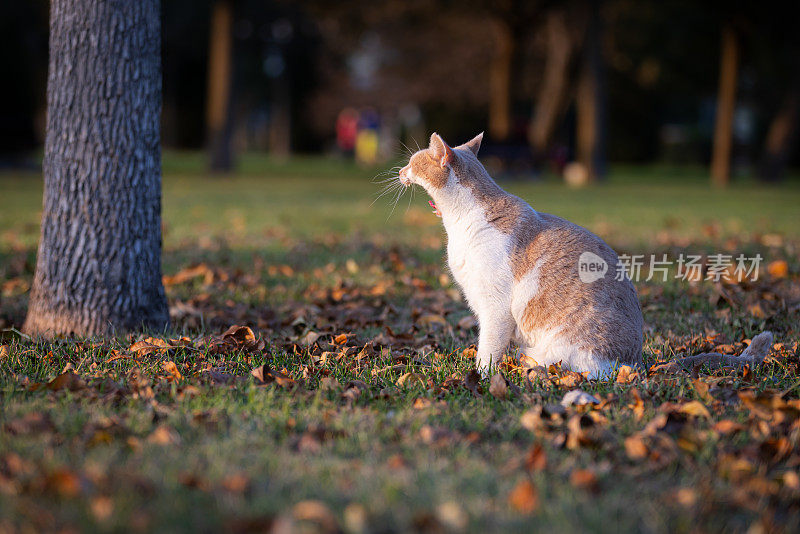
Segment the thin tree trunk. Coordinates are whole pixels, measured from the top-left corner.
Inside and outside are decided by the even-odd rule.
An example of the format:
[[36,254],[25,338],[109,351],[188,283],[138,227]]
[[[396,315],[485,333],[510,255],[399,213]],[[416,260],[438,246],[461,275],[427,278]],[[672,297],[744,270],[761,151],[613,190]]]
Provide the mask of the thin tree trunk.
[[568,98],[570,62],[572,55],[573,44],[568,30],[563,12],[554,10],[548,14],[546,23],[547,45],[547,53],[542,83],[540,87],[536,101],[534,114],[529,129],[529,141],[537,156],[544,154],[551,142],[559,118],[563,114]]
[[771,121],[766,137],[760,172],[760,178],[765,181],[772,182],[780,180],[785,170],[790,153],[791,147],[796,137],[798,114],[798,92],[794,91],[791,95],[786,97],[781,107]]
[[589,20],[586,41],[584,45],[583,61],[576,94],[576,130],[577,160],[584,166],[589,180],[592,181],[604,178],[606,173],[606,136],[607,136],[605,71],[602,53],[601,23],[599,9],[600,0],[591,0]]
[[489,118],[488,125],[490,134],[495,141],[505,141],[511,133],[512,111],[512,81],[514,50],[514,37],[512,29],[506,21],[497,18],[493,24],[495,36],[495,50],[489,73]]
[[212,9],[210,29],[208,73],[207,104],[206,112],[207,138],[210,161],[211,171],[230,171],[233,165],[232,148],[231,99],[232,71],[232,31],[233,17],[231,0],[217,0]]
[[160,109],[161,105],[160,12],[159,0],[139,0],[135,2],[92,0],[53,0],[51,4],[49,69],[47,92],[48,112],[44,163],[44,200],[40,242],[28,313],[23,329],[28,333],[49,337],[62,334],[94,335],[116,333],[143,327],[163,328],[168,322],[168,312],[161,277],[161,236]]
[[737,77],[739,54],[739,45],[735,30],[729,22],[722,27],[721,41],[720,68],[717,105],[715,124],[711,170],[712,183],[717,186],[726,186],[730,179],[730,175],[733,133],[733,124],[735,108]]

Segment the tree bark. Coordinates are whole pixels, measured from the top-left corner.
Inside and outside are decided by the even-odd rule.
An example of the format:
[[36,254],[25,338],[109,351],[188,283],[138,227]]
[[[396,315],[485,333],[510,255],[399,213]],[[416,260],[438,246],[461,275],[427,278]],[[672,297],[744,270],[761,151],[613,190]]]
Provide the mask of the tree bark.
[[548,14],[545,27],[547,38],[547,53],[542,83],[539,90],[535,105],[535,110],[528,132],[529,141],[537,157],[545,153],[551,142],[559,117],[563,114],[568,98],[570,71],[570,63],[573,52],[573,43],[567,27],[564,12],[557,10],[553,10]]
[[207,96],[206,118],[207,126],[207,139],[211,170],[222,172],[229,171],[233,168],[232,146],[231,96],[232,74],[232,31],[233,17],[231,0],[217,0],[212,9],[210,29]]
[[47,91],[47,128],[43,166],[44,180],[43,214],[36,269],[24,332],[42,336],[115,334],[142,327],[163,328],[168,324],[168,311],[161,279],[161,234],[160,109],[161,105],[160,0],[114,1],[92,0],[55,0],[51,1],[49,67]]
[[490,68],[489,79],[489,114],[488,129],[494,141],[505,141],[511,133],[512,111],[512,79],[515,42],[513,31],[506,20],[496,19],[493,24],[495,36],[495,51]]
[[599,8],[600,0],[590,0],[590,13],[583,55],[583,60],[576,93],[576,145],[577,159],[585,169],[589,180],[592,181],[604,178],[606,173],[607,102],[605,80],[605,67],[602,52],[601,22]]
[[724,186],[729,184],[733,136],[733,125],[735,106],[738,64],[739,58],[739,45],[735,30],[729,22],[722,27],[721,39],[720,70],[717,105],[714,134],[711,168],[712,183],[717,186]]

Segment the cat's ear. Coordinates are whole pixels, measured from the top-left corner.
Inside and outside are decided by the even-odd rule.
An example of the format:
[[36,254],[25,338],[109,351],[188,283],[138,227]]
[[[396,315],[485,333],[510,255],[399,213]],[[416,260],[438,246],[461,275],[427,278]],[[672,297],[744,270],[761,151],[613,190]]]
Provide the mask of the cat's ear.
[[477,135],[471,140],[465,143],[458,148],[464,147],[469,149],[473,154],[477,156],[481,145],[484,133],[482,132]]
[[443,168],[454,161],[454,157],[453,149],[436,133],[432,133],[430,140],[429,149],[431,150],[433,158],[440,163]]

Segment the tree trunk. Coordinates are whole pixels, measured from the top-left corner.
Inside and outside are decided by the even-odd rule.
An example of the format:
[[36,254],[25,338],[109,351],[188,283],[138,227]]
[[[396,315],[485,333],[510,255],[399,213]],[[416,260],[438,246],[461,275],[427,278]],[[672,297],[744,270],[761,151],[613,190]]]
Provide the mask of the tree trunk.
[[711,166],[711,173],[712,183],[717,186],[724,186],[728,184],[730,177],[733,129],[735,106],[738,64],[739,58],[739,46],[735,29],[727,22],[722,28],[718,96],[713,143],[713,150]]
[[142,327],[163,328],[168,324],[168,311],[161,279],[161,236],[160,109],[161,105],[160,16],[159,0],[117,1],[89,0],[53,0],[51,4],[49,69],[47,91],[47,130],[43,165],[44,181],[43,213],[36,269],[24,332],[47,337],[64,334],[91,335],[115,334]]
[[790,95],[785,98],[781,107],[773,118],[767,133],[759,176],[762,181],[775,182],[782,178],[789,158],[791,147],[796,137],[798,114],[798,92],[796,88]]
[[223,172],[231,170],[233,165],[232,146],[231,96],[232,74],[232,29],[233,19],[231,0],[217,0],[214,4],[211,16],[209,50],[207,100],[206,116],[207,130],[207,139],[211,170]]
[[495,36],[495,51],[490,68],[489,79],[489,117],[488,126],[489,132],[494,141],[502,141],[507,140],[511,132],[512,112],[512,81],[514,50],[514,37],[512,29],[506,21],[498,19],[493,24]]
[[568,99],[570,62],[572,54],[572,40],[567,27],[564,12],[554,10],[548,14],[546,23],[547,45],[547,53],[542,83],[536,101],[534,114],[528,130],[529,141],[537,157],[541,157],[549,147],[560,116],[562,115]]
[[586,40],[583,53],[583,62],[576,92],[576,143],[577,160],[584,168],[588,179],[592,181],[604,178],[606,173],[606,136],[607,136],[605,71],[602,53],[601,23],[599,8],[600,0],[591,0],[589,19]]

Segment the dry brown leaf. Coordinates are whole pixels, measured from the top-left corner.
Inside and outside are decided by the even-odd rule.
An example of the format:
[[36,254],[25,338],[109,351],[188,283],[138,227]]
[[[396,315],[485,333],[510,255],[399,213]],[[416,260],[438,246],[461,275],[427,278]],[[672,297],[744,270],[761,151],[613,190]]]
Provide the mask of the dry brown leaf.
[[297,503],[292,510],[292,514],[296,520],[312,522],[317,524],[321,532],[330,533],[340,532],[339,526],[336,517],[327,505],[321,501],[315,500],[306,500]]
[[525,462],[525,466],[528,471],[542,471],[546,468],[547,462],[546,454],[541,445],[537,443],[528,451]]
[[251,483],[249,478],[244,473],[234,473],[224,477],[221,483],[222,488],[232,493],[242,493],[248,490]]
[[527,479],[523,479],[513,488],[508,497],[509,504],[513,509],[522,514],[530,514],[537,510],[539,503],[539,495],[537,490],[531,481]]
[[699,401],[691,401],[681,405],[679,411],[685,414],[696,417],[700,417],[711,418],[711,415],[707,408]]
[[183,375],[179,371],[175,362],[170,360],[162,362],[162,368],[167,374],[167,379],[170,381],[179,381],[183,379]]
[[701,398],[704,402],[710,403],[714,401],[713,397],[709,394],[710,385],[706,382],[701,379],[692,380],[693,388]]
[[784,260],[776,260],[771,262],[767,266],[767,271],[772,277],[777,278],[785,278],[788,274],[788,263]]
[[129,347],[129,350],[138,356],[143,356],[155,352],[164,352],[173,347],[170,343],[162,339],[151,337],[147,337],[144,339],[136,342]]
[[732,420],[728,419],[724,419],[719,421],[713,426],[713,430],[722,434],[729,434],[735,432],[743,431],[745,428],[745,426]]
[[147,438],[148,442],[158,445],[166,446],[175,445],[179,445],[181,441],[179,435],[175,430],[163,425],[159,425]]
[[596,474],[592,471],[588,469],[574,469],[570,476],[570,482],[573,487],[593,492],[599,491],[599,486]]
[[5,344],[1,345],[0,346],[0,360],[10,357],[10,353],[11,354],[9,345]]
[[68,371],[61,374],[55,378],[46,385],[46,389],[53,391],[65,390],[76,391],[84,389],[87,386],[80,376],[70,371]]
[[584,375],[571,371],[565,371],[563,375],[558,377],[554,379],[554,383],[567,388],[574,388],[576,387],[585,381]]
[[185,268],[170,276],[166,275],[162,277],[163,284],[167,286],[181,284],[200,276],[204,277],[204,284],[209,286],[213,281],[213,271],[205,264],[202,263],[198,265]]
[[478,324],[477,320],[473,315],[468,315],[459,320],[457,324],[458,328],[464,330],[468,330],[477,326]]
[[646,458],[649,453],[648,448],[643,439],[640,435],[633,435],[626,438],[624,444],[627,456],[633,460],[640,460]]
[[463,382],[464,386],[476,396],[480,398],[481,394],[479,385],[480,381],[480,374],[474,370],[470,370],[466,375]]
[[305,346],[310,346],[314,344],[321,336],[319,333],[311,331],[309,332],[297,340],[299,343]]
[[334,337],[334,343],[338,345],[342,345],[346,343],[349,337],[345,334],[340,334]]
[[426,381],[422,375],[417,373],[410,372],[404,374],[397,379],[396,384],[397,386],[406,388],[413,387],[416,385],[422,385],[423,387],[426,385]]
[[626,365],[622,365],[619,369],[617,377],[615,382],[622,384],[626,384],[630,383],[639,378],[638,372],[634,370],[631,366]]
[[80,476],[75,472],[66,468],[59,468],[48,474],[45,478],[45,488],[49,491],[57,494],[62,497],[74,497],[81,493],[83,485]]
[[489,390],[490,394],[496,398],[503,400],[507,398],[508,394],[508,386],[507,382],[505,378],[502,374],[498,373],[491,377]]
[[448,324],[446,320],[443,316],[436,314],[427,314],[419,317],[416,321],[416,325],[423,328],[439,328],[444,327]]
[[257,344],[256,337],[251,328],[244,326],[233,325],[222,334],[222,341],[251,348]]

